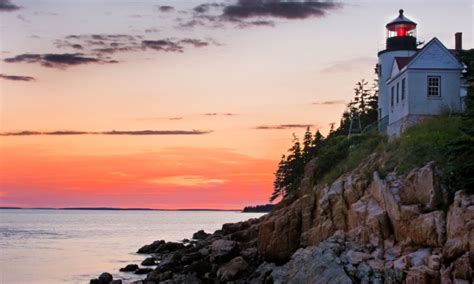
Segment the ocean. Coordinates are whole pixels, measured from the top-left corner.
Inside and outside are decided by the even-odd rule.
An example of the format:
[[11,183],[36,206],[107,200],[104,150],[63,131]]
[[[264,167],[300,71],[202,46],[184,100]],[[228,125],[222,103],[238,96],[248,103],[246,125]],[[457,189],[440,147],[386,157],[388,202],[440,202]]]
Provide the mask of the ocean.
[[114,279],[137,280],[145,277],[117,271],[129,263],[139,264],[146,256],[134,253],[142,246],[156,240],[179,241],[185,238],[191,239],[193,233],[202,229],[209,233],[219,229],[225,223],[241,221],[262,216],[262,213],[243,213],[231,211],[111,211],[89,210],[30,210],[26,209],[10,210],[1,209],[0,214],[0,275],[2,284],[19,283],[89,283],[90,278],[95,278],[102,272],[109,272],[114,275]]

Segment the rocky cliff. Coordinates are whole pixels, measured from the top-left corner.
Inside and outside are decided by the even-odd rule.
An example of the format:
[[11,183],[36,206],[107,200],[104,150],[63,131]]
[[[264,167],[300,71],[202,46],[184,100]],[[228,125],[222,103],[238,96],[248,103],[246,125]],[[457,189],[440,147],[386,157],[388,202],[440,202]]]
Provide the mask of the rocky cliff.
[[329,186],[322,188],[313,185],[311,174],[314,166],[311,162],[307,167],[300,194],[289,204],[283,204],[270,215],[266,216],[261,222],[258,241],[259,251],[268,262],[286,263],[279,267],[270,267],[269,278],[278,283],[301,283],[302,279],[311,279],[310,283],[329,283],[338,277],[336,282],[417,283],[472,283],[474,258],[474,196],[461,191],[456,192],[453,203],[448,204],[448,195],[442,184],[434,163],[430,163],[421,168],[412,170],[407,176],[401,176],[391,173],[382,179],[376,171],[371,178],[367,178],[364,169],[381,162],[375,156],[370,158],[356,170],[341,177]]
[[231,281],[235,283],[448,283],[472,283],[474,258],[474,196],[461,191],[455,192],[454,201],[448,202],[448,194],[440,181],[440,176],[434,163],[413,170],[405,176],[391,173],[382,178],[377,171],[367,171],[382,165],[383,159],[374,155],[369,157],[356,169],[340,177],[329,186],[318,186],[313,179],[316,162],[311,162],[306,166],[305,175],[297,194],[280,202],[272,212],[260,218],[234,224],[225,224],[222,229],[212,234],[197,232],[190,243],[182,244],[159,241],[142,248],[139,252],[149,254],[157,261],[157,267],[148,273],[145,283],[223,283]]

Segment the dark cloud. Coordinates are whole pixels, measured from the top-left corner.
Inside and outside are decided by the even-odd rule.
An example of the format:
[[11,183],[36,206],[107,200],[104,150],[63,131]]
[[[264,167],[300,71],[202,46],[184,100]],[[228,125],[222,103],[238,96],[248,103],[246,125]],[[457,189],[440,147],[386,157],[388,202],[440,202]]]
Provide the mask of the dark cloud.
[[[143,39],[143,36],[137,35],[115,34],[94,34],[92,35],[70,35],[61,40],[56,40],[55,45],[59,48],[70,48],[88,50],[94,54],[111,54],[119,52],[144,51],[144,50],[151,49],[156,51],[179,52],[183,52],[186,45],[191,46],[196,48],[208,46],[212,44],[218,45],[211,39],[204,40],[191,38],[177,39],[159,39],[155,40],[151,39]],[[159,30],[156,29],[145,30],[153,33]]]
[[223,3],[206,3],[196,6],[193,10],[197,13],[205,13],[209,12],[212,8],[221,8],[225,7],[225,4]]
[[92,34],[90,35],[69,35],[61,39],[53,41],[57,48],[66,48],[81,52],[56,54],[56,53],[41,54],[31,53],[22,54],[4,59],[4,62],[11,63],[36,63],[46,67],[50,67],[64,69],[70,66],[95,63],[97,64],[118,63],[110,55],[121,52],[137,52],[149,50],[169,52],[184,52],[186,48],[190,47],[199,48],[211,45],[220,45],[210,38],[205,40],[190,38],[178,39],[174,38],[160,39],[145,39],[140,35],[116,34]]
[[0,78],[7,80],[16,81],[23,81],[28,82],[35,81],[35,79],[34,77],[26,76],[22,76],[10,75],[0,74]]
[[258,21],[253,21],[246,23],[251,25],[254,26],[268,26],[272,27],[276,24],[272,21],[264,20],[256,20]]
[[297,19],[318,18],[326,16],[328,11],[342,7],[342,4],[330,1],[308,0],[291,1],[283,0],[237,0],[236,2],[218,3],[207,3],[196,6],[193,10],[194,13],[192,19],[180,23],[180,27],[208,26],[213,27],[221,27],[226,23],[234,24],[238,27],[244,28],[254,26],[268,26],[272,27],[276,24],[269,19],[273,18],[291,20]]
[[69,66],[88,64],[95,63],[95,64],[118,63],[114,60],[103,59],[95,57],[86,56],[81,53],[65,53],[63,54],[24,54],[18,55],[14,57],[4,59],[5,62],[10,63],[38,63],[46,67],[56,68],[63,69]]
[[9,0],[0,0],[0,12],[11,12],[17,10],[19,10],[21,7],[14,4]]
[[94,34],[90,35],[71,35],[67,36],[63,39],[55,41],[56,46],[60,48],[69,47],[74,47],[74,45],[80,45],[84,47],[94,48],[95,47],[114,47],[131,45],[139,43],[143,37],[139,35],[117,34]]
[[300,1],[270,0],[238,0],[237,4],[232,4],[225,7],[223,11],[223,17],[231,19],[241,19],[261,17],[272,17],[290,19],[304,19],[312,17],[321,17],[325,16],[328,10],[339,8],[340,4],[332,2],[314,1],[310,0]]
[[187,38],[179,41],[179,43],[192,45],[193,46],[197,48],[201,47],[205,47],[209,45],[210,44],[209,42],[198,39]]
[[18,55],[12,58],[8,58],[4,59],[5,62],[12,63],[24,62],[29,63],[33,63],[37,62],[41,60],[42,56],[38,54],[21,54],[23,55]]
[[209,116],[235,116],[238,114],[232,113],[205,113],[202,115]]
[[178,43],[173,41],[169,39],[162,39],[160,40],[144,40],[142,41],[142,45],[146,48],[160,51],[173,52],[183,52],[184,50],[183,46]]
[[311,127],[314,125],[306,124],[282,124],[280,125],[263,125],[255,127],[255,129],[260,130],[282,130],[287,129],[306,128]]
[[101,54],[111,54],[119,52],[125,52],[141,50],[143,48],[136,46],[127,46],[123,47],[108,47],[92,49],[93,54],[94,53]]
[[89,134],[88,132],[80,131],[54,131],[50,132],[44,132],[39,135],[50,135],[57,136],[78,135],[84,135]]
[[171,12],[175,10],[176,9],[172,6],[163,5],[161,6],[157,6],[158,11],[163,12]]
[[46,135],[57,136],[90,135],[113,135],[124,136],[128,135],[133,136],[149,136],[172,135],[200,135],[209,134],[213,132],[212,130],[151,130],[129,131],[118,131],[114,130],[112,131],[97,132],[75,131],[52,131],[48,132],[30,131],[24,131],[12,132],[0,133],[0,136],[33,136]]
[[318,105],[344,105],[347,103],[343,100],[331,100],[333,101],[329,101],[315,102],[311,104]]

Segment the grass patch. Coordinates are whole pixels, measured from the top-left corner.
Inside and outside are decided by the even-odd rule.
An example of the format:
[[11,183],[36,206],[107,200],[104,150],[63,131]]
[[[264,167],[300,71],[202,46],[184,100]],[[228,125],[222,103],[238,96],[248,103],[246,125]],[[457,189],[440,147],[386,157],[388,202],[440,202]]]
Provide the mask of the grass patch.
[[333,182],[342,175],[353,170],[371,154],[376,153],[384,156],[383,161],[383,165],[374,165],[363,170],[362,174],[364,174],[370,181],[373,170],[378,170],[382,178],[388,173],[394,171],[400,174],[406,174],[413,169],[426,165],[429,161],[435,161],[440,168],[447,168],[448,158],[447,151],[450,149],[452,142],[463,136],[461,129],[462,122],[460,117],[438,117],[436,118],[428,119],[410,128],[399,138],[393,141],[388,142],[385,136],[381,135],[376,131],[362,135],[355,136],[348,138],[344,136],[336,137],[328,142],[322,150],[318,162],[319,178],[317,178],[318,183],[323,184],[329,184]]
[[[348,138],[344,136],[336,139],[332,139],[324,149],[320,155],[318,164],[321,166],[325,165],[324,169],[326,173],[320,178],[320,183],[325,184],[330,184],[343,174],[354,169],[365,159],[370,155],[383,149],[383,145],[386,140],[384,136],[380,135],[377,131],[373,131],[373,132],[355,136]],[[370,177],[372,169],[366,169],[365,173]]]
[[461,129],[461,117],[438,117],[426,120],[410,128],[399,138],[386,146],[387,156],[385,164],[382,169],[384,172],[397,171],[398,173],[405,174],[414,168],[422,166],[431,161],[435,161],[441,167],[445,166],[447,162],[447,157],[446,153],[450,143],[463,135]]

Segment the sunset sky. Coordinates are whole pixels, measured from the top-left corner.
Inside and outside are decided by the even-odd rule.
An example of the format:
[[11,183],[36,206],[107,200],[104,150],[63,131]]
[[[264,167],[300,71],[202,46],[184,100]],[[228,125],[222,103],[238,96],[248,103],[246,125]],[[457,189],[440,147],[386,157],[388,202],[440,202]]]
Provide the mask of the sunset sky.
[[418,38],[427,42],[436,35],[448,48],[454,48],[454,32],[463,32],[464,48],[473,47],[473,5],[471,0],[417,1],[295,1],[290,5],[282,0],[206,0],[172,1],[146,0],[0,0],[0,202],[0,206],[45,207],[83,207],[214,208],[233,209],[267,202],[272,189],[273,173],[280,157],[290,145],[293,132],[301,137],[307,124],[327,134],[330,123],[337,122],[347,102],[351,99],[353,86],[360,79],[373,80],[377,53],[385,47],[385,24],[397,16],[400,8],[405,9],[405,15],[418,23]]

